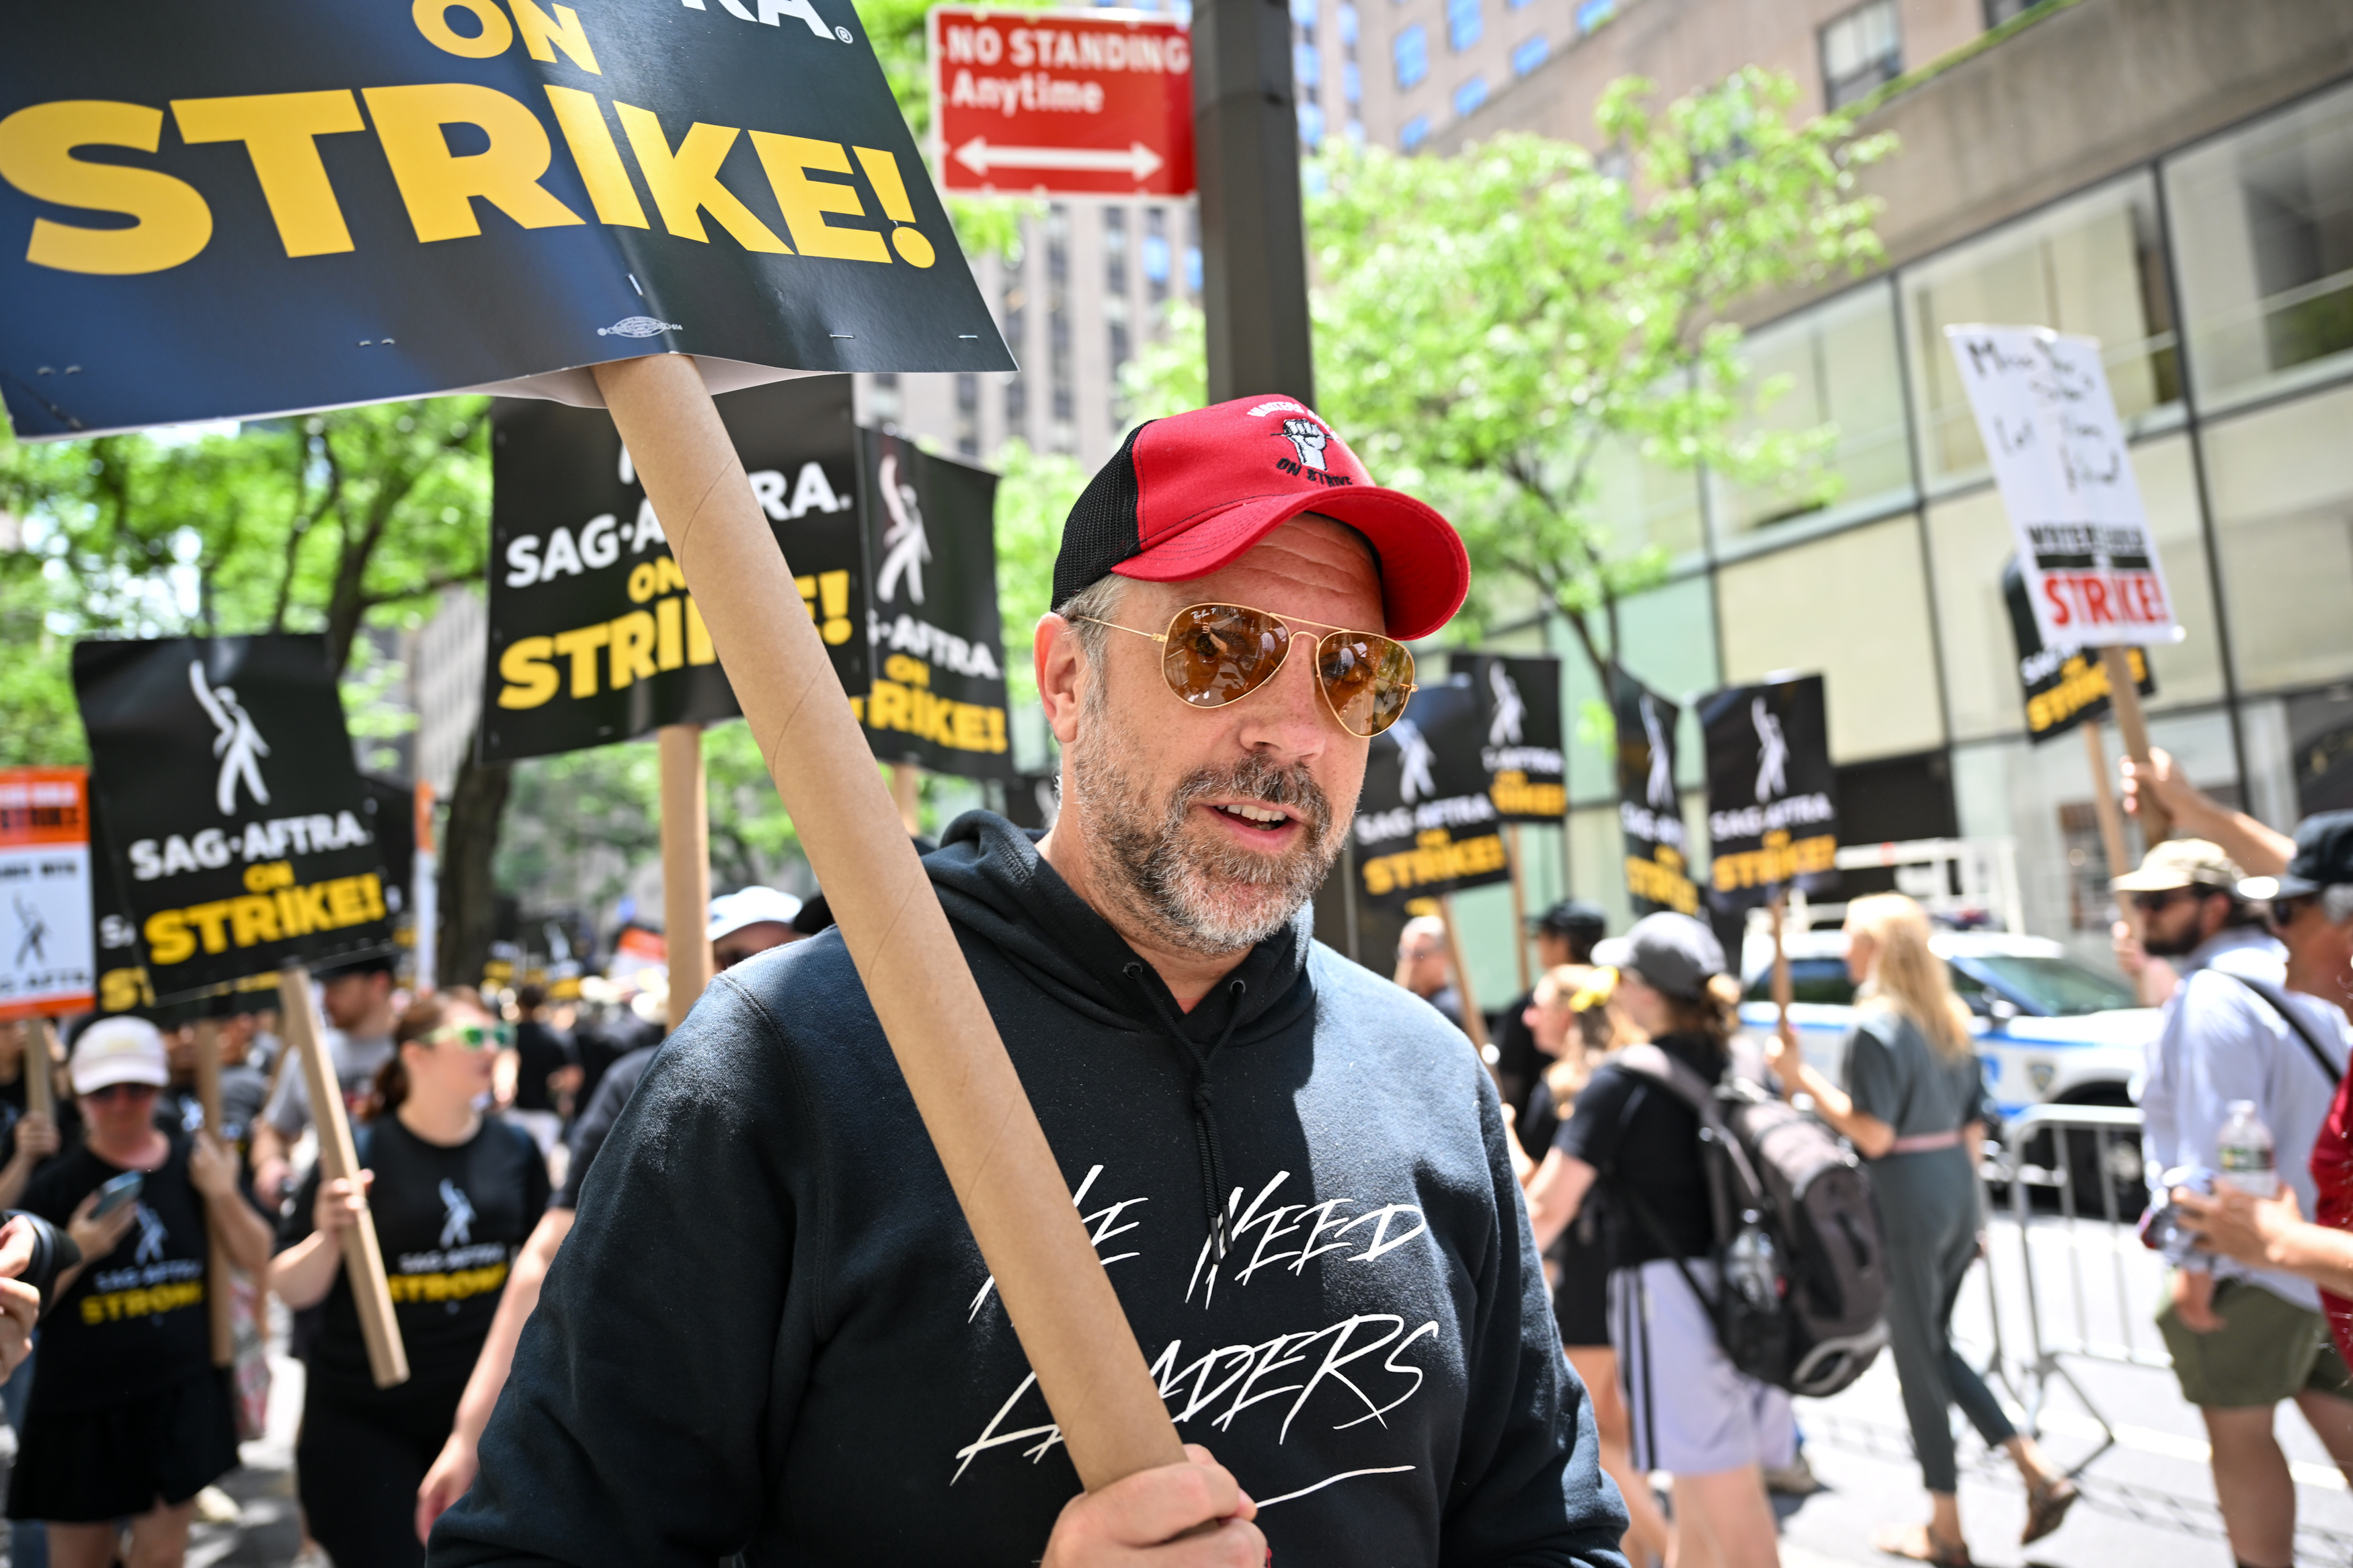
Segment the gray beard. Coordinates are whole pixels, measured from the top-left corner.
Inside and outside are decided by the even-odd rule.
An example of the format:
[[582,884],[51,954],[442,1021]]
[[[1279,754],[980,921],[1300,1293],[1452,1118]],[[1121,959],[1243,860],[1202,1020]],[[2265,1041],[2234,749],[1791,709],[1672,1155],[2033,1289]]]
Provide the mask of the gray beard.
[[[1181,781],[1157,807],[1118,763],[1111,727],[1092,712],[1085,731],[1069,750],[1072,790],[1088,833],[1082,850],[1105,893],[1154,941],[1173,950],[1215,959],[1242,952],[1281,931],[1314,896],[1338,856],[1347,825],[1336,819],[1328,798],[1304,767],[1282,768],[1251,756],[1229,766],[1199,768]],[[1191,821],[1191,806],[1218,794],[1259,800],[1295,811],[1308,831],[1293,849],[1279,857],[1251,853],[1217,837],[1216,830]]]

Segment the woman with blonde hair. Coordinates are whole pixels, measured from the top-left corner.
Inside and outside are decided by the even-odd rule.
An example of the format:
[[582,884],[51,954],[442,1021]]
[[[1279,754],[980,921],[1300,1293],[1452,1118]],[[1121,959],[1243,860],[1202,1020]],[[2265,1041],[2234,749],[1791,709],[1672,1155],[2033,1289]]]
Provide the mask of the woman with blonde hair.
[[1900,894],[1859,897],[1848,907],[1846,966],[1858,985],[1859,1019],[1848,1037],[1840,1084],[1803,1061],[1788,1025],[1767,1051],[1785,1094],[1808,1093],[1818,1113],[1870,1162],[1873,1201],[1887,1253],[1888,1328],[1906,1415],[1933,1508],[1929,1523],[1883,1530],[1873,1540],[1882,1552],[1950,1567],[1970,1562],[1957,1510],[1956,1455],[1948,1411],[1957,1402],[1988,1444],[2006,1448],[2028,1487],[2024,1544],[2055,1531],[2078,1492],[2071,1479],[2011,1426],[1994,1395],[1951,1344],[1950,1318],[1961,1284],[1978,1250],[1979,1205],[1976,1173],[1985,1125],[1982,1076],[1968,1027],[1968,1010],[1953,993],[1946,963],[1931,948],[1928,921],[1917,904]]
[[1551,1059],[1530,1096],[1527,1117],[1518,1129],[1529,1157],[1538,1162],[1526,1177],[1532,1219],[1549,1241],[1545,1258],[1554,1273],[1552,1305],[1564,1349],[1591,1397],[1602,1467],[1619,1485],[1630,1521],[1620,1547],[1636,1568],[1668,1556],[1670,1531],[1644,1477],[1630,1463],[1629,1415],[1620,1389],[1617,1357],[1609,1339],[1608,1290],[1609,1258],[1600,1226],[1599,1204],[1586,1202],[1572,1223],[1566,1218],[1562,1173],[1567,1157],[1553,1147],[1560,1125],[1573,1114],[1578,1095],[1609,1051],[1641,1039],[1612,1005],[1615,973],[1585,965],[1561,965],[1540,977],[1524,1017],[1539,1052]]

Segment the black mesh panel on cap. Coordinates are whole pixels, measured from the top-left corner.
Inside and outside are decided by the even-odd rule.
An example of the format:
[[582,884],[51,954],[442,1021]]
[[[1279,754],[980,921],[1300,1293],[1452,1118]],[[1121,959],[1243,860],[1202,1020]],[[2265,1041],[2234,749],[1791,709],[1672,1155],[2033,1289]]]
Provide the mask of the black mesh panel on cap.
[[1132,430],[1113,457],[1090,479],[1067,518],[1054,571],[1051,608],[1058,611],[1069,600],[1111,572],[1115,566],[1141,553],[1138,515],[1140,490],[1132,454],[1136,440],[1151,420]]

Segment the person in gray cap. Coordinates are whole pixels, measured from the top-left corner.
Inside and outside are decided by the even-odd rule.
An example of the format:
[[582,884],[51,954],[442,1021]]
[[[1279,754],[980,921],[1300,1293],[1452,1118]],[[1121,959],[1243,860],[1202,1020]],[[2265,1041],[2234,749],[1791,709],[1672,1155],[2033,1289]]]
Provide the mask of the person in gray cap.
[[[1633,1468],[1672,1472],[1677,1559],[1734,1568],[1773,1568],[1778,1562],[1775,1521],[1763,1474],[1793,1462],[1795,1426],[1788,1394],[1737,1372],[1718,1343],[1710,1313],[1683,1274],[1686,1268],[1707,1289],[1715,1286],[1715,1227],[1697,1114],[1665,1085],[1613,1060],[1598,1067],[1556,1138],[1556,1180],[1530,1189],[1531,1218],[1540,1247],[1574,1218],[1597,1182],[1609,1191],[1609,1328],[1630,1412]],[[1713,1082],[1725,1072],[1737,1024],[1738,984],[1726,973],[1722,946],[1706,925],[1687,916],[1662,911],[1638,921],[1625,937],[1598,942],[1591,958],[1619,972],[1614,1004],[1661,1049]]]
[[[2306,818],[2283,875],[2240,881],[2235,893],[2265,910],[2284,957],[2275,970],[2218,962],[2189,973],[2168,1008],[2142,1096],[2151,1184],[2174,1170],[2220,1167],[2219,1135],[2237,1106],[2253,1110],[2273,1135],[2275,1179],[2307,1214],[2320,1203],[2314,1156],[2353,1047],[2353,1030],[2344,1012],[2353,927],[2353,811]],[[2294,1543],[2296,1489],[2273,1431],[2276,1405],[2292,1398],[2339,1467],[2353,1467],[2353,1378],[2328,1332],[2314,1281],[2276,1263],[2200,1257],[2175,1273],[2159,1324],[2185,1398],[2199,1407],[2209,1433],[2218,1503],[2236,1561],[2252,1568],[2286,1568]]]

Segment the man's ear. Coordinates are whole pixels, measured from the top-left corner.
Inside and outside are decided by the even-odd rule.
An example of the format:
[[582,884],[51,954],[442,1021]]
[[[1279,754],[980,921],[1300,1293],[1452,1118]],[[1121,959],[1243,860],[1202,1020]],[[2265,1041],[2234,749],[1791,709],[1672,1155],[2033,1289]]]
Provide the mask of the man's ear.
[[1066,748],[1075,742],[1084,682],[1096,673],[1088,668],[1073,627],[1063,616],[1050,612],[1039,617],[1033,631],[1033,668],[1045,717],[1058,743]]

